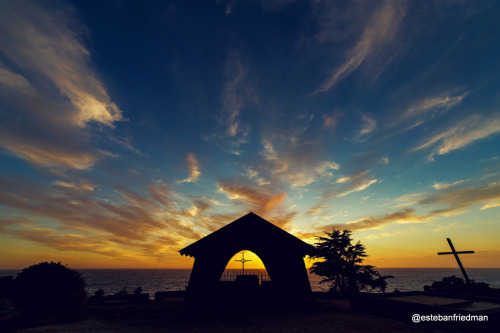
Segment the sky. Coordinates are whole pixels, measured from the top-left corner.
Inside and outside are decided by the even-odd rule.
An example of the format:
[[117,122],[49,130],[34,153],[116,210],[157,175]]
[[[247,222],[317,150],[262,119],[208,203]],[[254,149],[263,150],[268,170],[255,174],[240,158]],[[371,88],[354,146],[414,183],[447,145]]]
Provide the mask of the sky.
[[140,1],[21,1],[0,1],[0,269],[17,269],[43,261],[59,261],[75,268],[191,268],[194,259],[181,256],[177,251],[251,211],[307,242],[334,228],[353,230],[353,239],[366,245],[366,263],[381,267],[457,267],[452,256],[437,256],[438,251],[450,251],[445,238],[451,238],[457,250],[475,250],[475,254],[461,255],[465,267],[500,267],[500,22],[499,1],[296,1],[292,0]]

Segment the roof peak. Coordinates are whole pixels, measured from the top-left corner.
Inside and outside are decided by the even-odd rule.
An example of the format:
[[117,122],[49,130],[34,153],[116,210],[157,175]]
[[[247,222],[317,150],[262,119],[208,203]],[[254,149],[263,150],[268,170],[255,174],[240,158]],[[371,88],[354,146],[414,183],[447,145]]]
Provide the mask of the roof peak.
[[250,212],[223,226],[217,230],[180,250],[181,255],[187,255],[194,256],[214,249],[218,249],[226,247],[237,247],[243,244],[255,244],[261,242],[276,243],[276,245],[297,248],[305,249],[311,246],[303,241],[267,220],[258,215],[253,212]]

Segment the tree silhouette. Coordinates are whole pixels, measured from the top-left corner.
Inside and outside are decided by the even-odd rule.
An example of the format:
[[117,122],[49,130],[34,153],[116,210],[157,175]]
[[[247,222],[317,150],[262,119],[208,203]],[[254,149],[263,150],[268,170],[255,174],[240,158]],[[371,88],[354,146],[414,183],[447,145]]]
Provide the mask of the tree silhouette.
[[389,275],[382,275],[374,269],[374,266],[361,264],[367,255],[364,246],[359,241],[354,245],[352,244],[351,231],[347,230],[342,231],[333,229],[332,233],[324,232],[328,237],[316,236],[317,242],[315,245],[315,253],[311,255],[311,259],[324,259],[314,263],[311,268],[311,272],[324,278],[320,283],[329,283],[331,292],[343,295],[350,294],[363,290],[370,290],[377,289],[384,292],[387,285],[386,279],[394,277]]
[[79,272],[69,268],[61,263],[47,262],[44,262],[27,267],[15,278],[16,297],[17,306],[34,308],[46,312],[57,311],[72,312],[81,309],[86,299],[85,283],[84,279]]

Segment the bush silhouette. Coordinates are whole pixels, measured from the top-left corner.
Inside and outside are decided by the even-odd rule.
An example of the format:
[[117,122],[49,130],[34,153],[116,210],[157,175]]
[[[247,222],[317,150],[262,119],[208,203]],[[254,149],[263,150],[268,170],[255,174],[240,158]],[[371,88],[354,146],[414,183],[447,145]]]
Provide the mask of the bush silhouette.
[[137,287],[134,291],[134,295],[136,296],[140,296],[141,292],[142,294],[143,289],[141,287]]
[[496,297],[500,297],[500,289],[491,287],[487,283],[481,282],[476,282],[472,279],[469,283],[465,283],[463,279],[453,275],[448,277],[444,277],[441,281],[437,281],[433,282],[431,286],[427,285],[424,286],[424,291],[429,292],[445,293],[458,294],[467,294],[481,296]]
[[61,263],[47,262],[43,262],[28,267],[18,274],[15,280],[16,298],[16,305],[20,307],[33,308],[45,312],[75,312],[82,308],[86,298],[85,281],[81,274],[77,271],[69,268]]

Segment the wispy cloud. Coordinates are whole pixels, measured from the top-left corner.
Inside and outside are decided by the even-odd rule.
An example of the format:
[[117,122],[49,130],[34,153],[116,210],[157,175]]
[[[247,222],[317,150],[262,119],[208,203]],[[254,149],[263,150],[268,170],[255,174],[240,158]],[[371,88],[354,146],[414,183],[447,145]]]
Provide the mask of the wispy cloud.
[[173,201],[171,198],[172,194],[172,192],[170,188],[165,184],[163,182],[159,182],[157,185],[149,184],[149,194],[151,198],[165,207],[169,207],[172,205]]
[[335,68],[324,82],[315,90],[313,94],[329,91],[332,87],[358,69],[367,58],[377,53],[392,41],[398,32],[400,22],[406,14],[405,1],[386,1],[378,9],[367,23],[359,39],[356,44],[346,52],[344,62]]
[[436,114],[445,111],[462,103],[465,98],[469,95],[469,92],[465,92],[458,94],[455,92],[446,91],[438,95],[436,95],[419,99],[410,104],[404,111],[399,113],[394,119],[388,122],[388,127],[402,126],[400,125],[405,124],[406,130],[422,125]]
[[458,215],[464,213],[474,205],[481,204],[480,210],[498,207],[500,200],[500,183],[491,183],[484,186],[479,185],[458,189],[452,189],[442,192],[438,192],[434,194],[421,194],[412,196],[416,199],[413,203],[417,208],[424,209],[432,208],[425,213],[418,215],[415,208],[407,208],[388,213],[379,217],[368,216],[343,224],[332,224],[326,228],[334,227],[338,229],[360,230],[373,228],[394,223],[415,223],[430,222],[440,216],[449,216]]
[[471,115],[453,126],[441,132],[436,134],[412,150],[417,151],[432,148],[429,156],[429,160],[433,161],[435,155],[443,155],[467,146],[479,140],[500,132],[500,118],[496,116]]
[[287,193],[261,186],[254,186],[247,184],[242,180],[238,181],[234,179],[222,179],[217,184],[219,191],[226,194],[229,199],[236,205],[239,205],[241,211],[245,212],[252,211],[267,219],[276,225],[283,227],[287,226],[298,213],[295,211],[290,211],[284,207],[284,203],[287,197]]
[[368,170],[352,175],[348,176],[344,176],[338,179],[335,184],[332,184],[330,188],[321,196],[319,203],[313,206],[307,211],[306,215],[316,215],[328,207],[327,202],[333,199],[343,197],[356,192],[364,191],[372,185],[378,182],[378,179],[373,179]]
[[0,51],[5,62],[0,62],[0,106],[23,116],[23,120],[7,114],[0,124],[0,144],[14,154],[30,162],[44,166],[53,166],[78,169],[88,169],[105,156],[104,152],[90,146],[88,125],[92,123],[112,128],[115,122],[123,120],[122,112],[111,100],[105,87],[89,63],[90,54],[81,39],[86,29],[73,14],[70,6],[44,8],[37,2],[25,2],[3,2],[0,6],[4,16],[0,23]]
[[271,141],[272,140],[264,139],[262,140],[263,150],[261,153],[261,154],[266,160],[270,160],[272,161],[277,160],[277,154],[275,150]]
[[58,181],[53,181],[52,183],[57,186],[63,187],[76,189],[82,191],[94,191],[94,190],[96,186],[90,182],[85,180],[80,180],[80,182],[76,182]]
[[350,182],[364,177],[371,171],[369,170],[365,170],[365,171],[355,174],[347,176],[344,176],[337,179],[336,183],[340,184],[343,183]]
[[415,215],[415,210],[411,209],[403,209],[405,210],[389,213],[380,217],[367,217],[357,220],[349,222],[345,224],[335,224],[327,226],[322,226],[322,228],[330,229],[333,228],[339,229],[358,230],[366,229],[375,228],[379,226],[391,223],[425,222],[429,220],[428,218],[420,216]]
[[248,107],[258,103],[258,98],[253,86],[249,83],[247,78],[248,74],[240,52],[233,50],[228,53],[225,67],[224,74],[226,80],[221,95],[222,109],[216,117],[220,127],[215,133],[205,136],[205,140],[214,140],[225,150],[236,155],[241,155],[240,146],[250,142],[250,136],[251,129],[250,125],[241,120],[241,113]]
[[456,181],[452,183],[435,183],[431,186],[435,189],[438,190],[445,190],[455,186],[464,182],[464,180],[459,180],[461,181]]
[[331,171],[336,171],[340,169],[340,167],[338,163],[325,161],[320,163],[319,164],[315,169],[314,169],[316,173],[322,176],[334,177],[333,176],[333,172]]
[[220,180],[217,184],[218,189],[222,192],[226,193],[229,199],[234,200],[242,200],[247,203],[251,204],[253,210],[257,212],[265,212],[272,209],[283,201],[286,197],[286,193],[270,193],[268,190],[260,188],[255,188],[242,182],[231,179],[224,180]]
[[325,199],[330,199],[335,198],[342,197],[352,193],[362,191],[366,189],[370,186],[374,184],[379,181],[376,179],[364,179],[359,181],[351,182],[347,188],[345,188],[338,192],[331,193],[325,197],[327,198]]
[[224,121],[227,125],[226,134],[230,137],[236,136],[239,130],[240,122],[238,118],[242,109],[244,106],[244,79],[246,75],[246,71],[244,69],[239,56],[237,53],[232,53],[227,64],[226,71],[227,81],[222,96],[223,104],[228,116]]
[[360,136],[364,136],[374,131],[376,127],[376,121],[372,118],[365,114],[366,115],[363,115],[361,120],[362,122],[362,127],[359,134]]
[[199,178],[201,174],[201,172],[199,169],[199,165],[198,161],[194,155],[195,154],[189,153],[188,153],[186,157],[186,162],[188,166],[189,177],[185,179],[180,181],[181,182],[187,182],[191,183],[196,182]]
[[461,103],[468,94],[467,92],[460,95],[456,95],[454,96],[448,93],[443,94],[439,96],[425,98],[415,103],[404,112],[402,118],[406,118],[411,116],[420,115],[428,112],[434,109],[438,108],[447,109]]
[[[8,223],[1,223],[0,232],[45,245],[58,250],[71,250],[96,253],[121,259],[156,258],[170,246],[177,246],[189,239],[200,239],[202,234],[186,221],[182,210],[170,199],[171,193],[163,184],[150,185],[148,193],[142,195],[123,187],[115,187],[122,196],[125,202],[112,203],[102,198],[94,191],[77,191],[69,185],[80,185],[75,182],[61,182],[48,187],[20,177],[0,177],[0,204],[25,216],[33,216],[52,221],[57,227],[48,228],[31,220],[15,219]],[[198,211],[197,216],[208,210],[210,206],[202,200],[194,200],[193,204]]]

